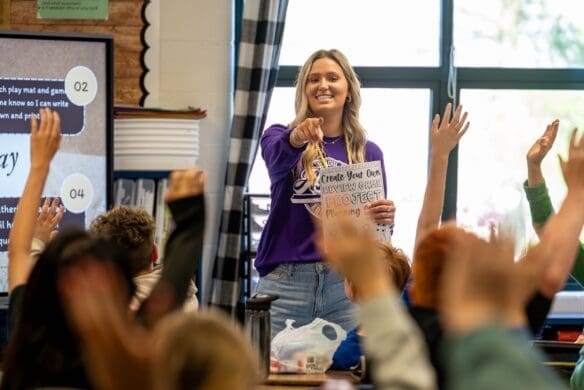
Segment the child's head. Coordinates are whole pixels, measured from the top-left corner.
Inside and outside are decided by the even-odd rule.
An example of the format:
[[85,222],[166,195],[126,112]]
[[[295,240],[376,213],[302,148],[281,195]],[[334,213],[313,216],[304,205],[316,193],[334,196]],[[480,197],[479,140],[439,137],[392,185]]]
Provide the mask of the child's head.
[[[379,255],[379,260],[383,262],[385,267],[384,267],[395,287],[398,291],[402,291],[405,287],[410,275],[410,270],[409,259],[402,250],[394,247],[388,243],[380,240],[375,242],[377,243],[377,251]],[[359,299],[351,284],[352,283],[345,278],[345,292],[348,298],[354,301]]]
[[412,282],[409,287],[409,292],[412,303],[416,306],[432,309],[439,309],[439,293],[443,270],[452,246],[452,242],[455,237],[462,234],[466,240],[481,240],[476,235],[467,232],[463,229],[454,225],[445,225],[440,228],[432,231],[421,240],[415,252],[412,268]]
[[99,216],[93,221],[89,229],[93,233],[102,235],[115,242],[120,246],[126,249],[128,253],[130,262],[130,266],[134,275],[150,270],[157,257],[156,248],[154,244],[154,234],[155,226],[153,218],[143,209],[133,208],[125,206],[118,206]]
[[54,331],[62,331],[61,321],[65,318],[62,310],[61,301],[57,286],[62,272],[79,263],[88,259],[111,264],[119,271],[127,285],[128,301],[134,292],[135,286],[131,276],[131,270],[127,263],[125,250],[106,238],[89,234],[83,230],[71,229],[59,233],[55,238],[48,243],[32,270],[28,279],[24,292],[22,308],[22,320],[26,320],[27,327],[31,323],[36,323],[45,330],[54,326]]
[[114,243],[100,237],[94,237],[81,230],[71,230],[60,233],[49,242],[31,271],[20,303],[15,310],[20,310],[20,314],[11,325],[11,337],[5,354],[3,382],[10,383],[7,388],[24,388],[33,387],[47,379],[44,375],[63,380],[60,384],[69,387],[77,387],[84,386],[85,374],[80,350],[79,341],[67,320],[58,287],[60,277],[71,267],[87,259],[108,263],[118,270],[126,284],[127,302],[133,294],[135,287],[127,264],[125,252]]
[[409,294],[413,304],[416,306],[432,309],[438,309],[438,290],[448,248],[448,231],[440,229],[431,232],[425,238],[421,240],[416,250],[412,267],[412,282],[409,287]]
[[156,328],[156,354],[157,358],[155,376],[158,389],[206,389],[210,390],[219,389],[254,389],[258,379],[258,367],[256,358],[246,337],[232,320],[221,313],[209,312],[200,312],[196,314],[177,312],[164,318]]

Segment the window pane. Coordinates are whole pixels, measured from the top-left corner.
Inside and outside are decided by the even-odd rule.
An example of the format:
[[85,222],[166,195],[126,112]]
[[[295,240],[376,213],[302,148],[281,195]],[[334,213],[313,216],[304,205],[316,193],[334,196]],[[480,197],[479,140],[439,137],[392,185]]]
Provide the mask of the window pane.
[[502,67],[550,68],[561,67],[584,67],[584,30],[582,22],[581,0],[518,0],[514,1],[502,0],[477,1],[459,0],[454,2],[454,39],[456,50],[456,62],[458,66]]
[[352,65],[375,66],[437,66],[439,62],[439,46],[440,2],[433,0],[411,0],[399,3],[385,0],[301,0],[289,1],[280,60],[280,65],[302,65],[311,53],[319,49],[338,48],[347,55]]
[[[372,89],[368,88],[361,91],[363,100],[360,116],[363,125],[368,133],[368,137],[383,150],[388,181],[388,197],[395,202],[397,208],[396,223],[393,239],[393,244],[400,248],[410,256],[413,248],[415,229],[426,182],[430,97],[431,92],[427,89]],[[267,121],[267,125],[278,122],[288,123],[293,119],[294,88],[276,88],[273,94]],[[269,178],[259,150],[249,181],[249,193],[269,193]]]
[[431,93],[429,89],[368,89],[362,89],[363,101],[360,118],[368,133],[368,137],[383,150],[388,184],[388,198],[395,202],[396,208],[395,230],[392,239],[392,244],[401,249],[411,258],[414,242],[416,225],[423,198],[427,175],[428,145],[428,139]]
[[461,90],[461,102],[468,111],[471,127],[462,140],[459,151],[457,220],[483,234],[487,234],[489,221],[502,222],[514,230],[517,238],[516,255],[520,254],[530,241],[537,240],[531,225],[531,216],[522,185],[527,178],[526,153],[535,140],[544,132],[546,125],[556,118],[560,119],[560,129],[553,147],[543,161],[542,168],[556,211],[565,196],[566,190],[556,155],[566,155],[570,132],[575,125],[584,123],[584,91],[490,90]]
[[[273,91],[271,99],[266,121],[266,128],[275,123],[288,124],[294,119],[294,112],[295,88],[288,88],[276,87]],[[258,151],[252,169],[248,183],[248,192],[255,194],[270,194],[270,182],[266,166],[261,156],[261,147],[258,147]]]

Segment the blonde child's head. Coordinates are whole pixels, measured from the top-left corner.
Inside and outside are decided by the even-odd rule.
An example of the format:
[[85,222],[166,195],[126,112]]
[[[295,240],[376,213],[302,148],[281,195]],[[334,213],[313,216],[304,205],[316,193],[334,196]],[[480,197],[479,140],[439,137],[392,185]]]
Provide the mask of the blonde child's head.
[[[376,243],[379,260],[384,263],[384,267],[396,289],[401,292],[405,287],[410,275],[410,266],[408,257],[402,250],[394,247],[389,243],[382,241],[377,241]],[[345,292],[348,298],[354,301],[359,300],[359,298],[353,288],[349,280],[345,279]]]
[[219,389],[254,389],[258,379],[258,367],[255,356],[247,339],[239,327],[230,319],[221,313],[207,311],[194,314],[178,312],[167,317],[156,327],[156,341],[157,361],[155,365],[157,385],[156,389],[206,389],[210,390]]

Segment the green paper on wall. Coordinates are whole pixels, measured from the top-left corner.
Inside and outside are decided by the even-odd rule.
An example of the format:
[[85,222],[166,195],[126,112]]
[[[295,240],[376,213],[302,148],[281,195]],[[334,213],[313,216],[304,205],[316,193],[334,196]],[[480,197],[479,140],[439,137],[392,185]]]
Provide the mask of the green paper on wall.
[[87,19],[106,20],[108,17],[108,4],[109,0],[37,0],[37,17],[40,19]]

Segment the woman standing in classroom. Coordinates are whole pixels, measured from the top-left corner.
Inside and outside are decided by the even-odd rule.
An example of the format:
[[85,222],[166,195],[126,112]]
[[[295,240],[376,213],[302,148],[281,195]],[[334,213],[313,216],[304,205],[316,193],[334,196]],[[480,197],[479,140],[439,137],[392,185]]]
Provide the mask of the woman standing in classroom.
[[[366,139],[365,131],[359,120],[359,111],[361,103],[360,88],[357,76],[346,58],[339,50],[317,50],[311,55],[300,70],[296,83],[295,118],[289,125],[275,124],[265,130],[261,140],[262,156],[267,166],[271,184],[271,210],[259,244],[255,265],[260,275],[256,294],[277,294],[280,298],[272,303],[272,337],[284,328],[287,319],[295,319],[295,328],[309,323],[315,318],[321,318],[338,324],[347,330],[354,329],[353,305],[345,295],[343,279],[322,262],[314,244],[315,228],[312,217],[319,217],[320,211],[319,172],[322,168],[373,161],[380,161],[384,170],[383,153],[377,145]],[[382,199],[369,203],[367,210],[373,221],[393,229],[395,206],[391,200]],[[385,170],[383,176],[385,189]]]

